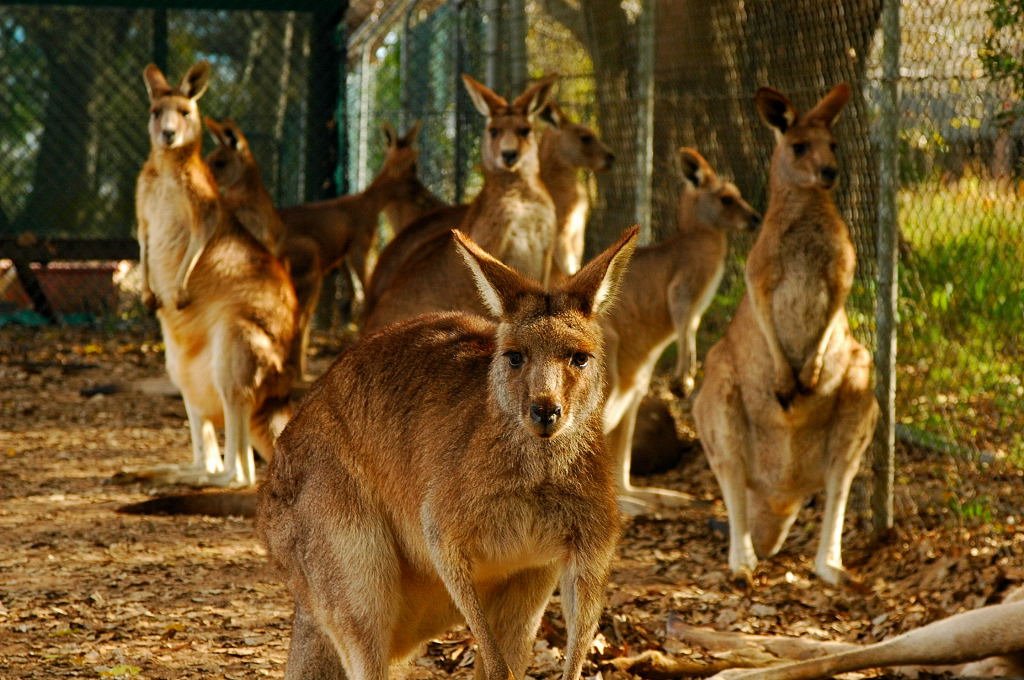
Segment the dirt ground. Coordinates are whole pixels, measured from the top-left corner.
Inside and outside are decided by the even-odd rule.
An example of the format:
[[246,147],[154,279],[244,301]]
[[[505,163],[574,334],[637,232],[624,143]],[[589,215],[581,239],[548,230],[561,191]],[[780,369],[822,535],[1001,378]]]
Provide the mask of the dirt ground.
[[[110,480],[122,468],[189,459],[188,432],[181,400],[146,387],[161,383],[162,357],[156,337],[121,331],[0,329],[0,678],[111,677],[169,678],[282,676],[292,608],[247,520],[239,518],[138,517],[115,514],[114,508],[155,492],[137,484],[117,485]],[[688,463],[648,482],[687,491],[708,502],[689,509],[628,520],[608,591],[608,604],[587,676],[624,678],[629,674],[609,668],[609,660],[653,649],[700,663],[712,663],[722,654],[682,642],[676,634],[681,623],[734,631],[871,642],[957,611],[997,601],[1008,588],[1024,583],[1023,472],[994,459],[970,465],[924,451],[901,449],[897,485],[898,527],[882,545],[872,544],[864,514],[850,511],[843,554],[855,581],[840,588],[827,587],[812,576],[812,559],[819,529],[820,500],[806,508],[780,555],[760,565],[753,588],[738,587],[726,575],[725,509],[706,463],[695,446]],[[469,677],[473,654],[468,633],[458,630],[430,644],[408,673],[412,679]],[[556,678],[564,633],[556,597],[543,624],[530,676]],[[968,513],[955,495],[965,491],[984,502]],[[318,343],[323,355],[338,348]]]

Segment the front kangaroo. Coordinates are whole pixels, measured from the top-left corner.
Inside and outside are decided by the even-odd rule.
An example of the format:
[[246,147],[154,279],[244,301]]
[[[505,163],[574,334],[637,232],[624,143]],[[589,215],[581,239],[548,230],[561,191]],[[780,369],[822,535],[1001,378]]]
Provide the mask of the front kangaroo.
[[762,217],[745,201],[735,185],[721,179],[695,148],[680,148],[684,183],[679,199],[677,233],[655,245],[638,249],[620,290],[620,300],[604,322],[608,371],[608,398],[605,410],[605,426],[623,509],[632,513],[650,510],[652,505],[678,505],[691,499],[667,489],[633,487],[630,481],[631,448],[637,415],[659,357],[674,339],[678,344],[674,383],[685,396],[692,391],[697,368],[696,337],[701,318],[717,291],[725,266],[729,232],[754,230]]
[[764,223],[746,264],[747,292],[722,339],[710,351],[705,361],[705,380],[692,409],[705,453],[720,484],[729,517],[730,540],[729,565],[734,574],[749,578],[758,559],[778,552],[806,497],[824,488],[826,500],[815,571],[826,582],[836,584],[842,576],[841,541],[843,520],[849,489],[871,437],[878,411],[871,387],[872,358],[852,336],[844,309],[857,261],[849,234],[830,194],[838,175],[832,125],[851,94],[848,85],[840,83],[808,112],[801,115],[783,94],[766,87],[759,90],[755,99],[760,115],[775,132],[777,141],[770,167],[769,201]]
[[[173,466],[140,474],[171,482],[222,485],[256,483],[251,440],[265,457],[272,453],[272,419],[279,421],[287,416],[291,373],[287,362],[295,330],[296,299],[292,286],[279,261],[222,207],[215,182],[200,154],[201,128],[196,98],[206,89],[210,66],[201,61],[191,68],[178,87],[171,87],[158,67],[150,64],[143,73],[150,99],[150,154],[137,180],[136,205],[145,294],[158,310],[169,376],[182,393],[191,430],[193,461],[190,467]],[[180,278],[183,269],[191,275],[192,304],[180,306]],[[221,462],[215,427],[225,428],[225,458]],[[193,235],[200,232],[209,234],[204,246],[194,253]]]
[[258,499],[257,528],[295,598],[296,609],[286,677],[384,678],[390,664],[408,658],[427,639],[464,620],[480,645],[476,673],[481,680],[523,678],[545,605],[556,585],[560,587],[568,634],[563,678],[577,680],[596,627],[620,522],[601,430],[603,351],[600,324],[624,272],[635,242],[635,228],[563,285],[549,292],[507,267],[457,232],[458,247],[495,322],[466,313],[438,313],[396,324],[351,346],[316,384],[283,434]]

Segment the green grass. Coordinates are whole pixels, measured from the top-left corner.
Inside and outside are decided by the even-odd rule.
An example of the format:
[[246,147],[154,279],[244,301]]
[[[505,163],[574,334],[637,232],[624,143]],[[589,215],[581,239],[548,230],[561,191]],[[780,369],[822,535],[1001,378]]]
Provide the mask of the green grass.
[[899,196],[901,231],[907,247],[901,258],[898,340],[898,417],[903,424],[949,438],[962,445],[1006,455],[1024,465],[1024,383],[1024,351],[1019,340],[1024,336],[1024,203],[1019,186],[967,177],[952,186],[933,181],[903,190]]

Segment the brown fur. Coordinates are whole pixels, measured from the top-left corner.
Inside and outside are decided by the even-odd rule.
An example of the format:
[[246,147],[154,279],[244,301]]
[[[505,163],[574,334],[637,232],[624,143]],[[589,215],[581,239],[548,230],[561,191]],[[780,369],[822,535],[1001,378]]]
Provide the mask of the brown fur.
[[418,153],[415,144],[421,125],[417,120],[403,137],[399,135],[388,121],[382,124],[387,143],[387,150],[383,167],[394,176],[401,179],[384,207],[384,214],[391,227],[393,235],[397,236],[408,226],[427,214],[448,205],[431,192],[420,180],[417,173],[418,161]]
[[478,642],[477,678],[495,680],[523,677],[546,601],[559,582],[568,630],[564,679],[577,680],[600,613],[604,586],[619,528],[614,493],[601,433],[602,348],[599,318],[623,273],[635,240],[635,229],[559,289],[548,294],[460,236],[460,246],[486,305],[501,319],[498,323],[463,313],[427,315],[371,335],[348,349],[315,386],[282,436],[258,500],[257,528],[295,598],[296,612],[286,677],[385,677],[388,664],[408,658],[426,639],[465,619]]
[[718,287],[726,263],[728,231],[754,230],[760,222],[760,215],[745,201],[733,183],[721,180],[703,157],[693,148],[680,149],[685,183],[679,199],[677,233],[658,244],[638,250],[621,289],[620,300],[605,323],[609,373],[605,426],[623,508],[629,511],[649,510],[652,504],[677,505],[690,497],[662,489],[632,487],[629,476],[633,435],[639,406],[648,390],[655,363],[672,340],[679,341],[674,382],[685,396],[692,390],[697,367],[696,336],[702,316]]
[[[255,483],[250,436],[264,456],[272,454],[272,417],[286,415],[291,374],[286,363],[294,335],[296,304],[294,291],[281,264],[222,208],[214,179],[200,156],[201,130],[197,100],[204,90],[210,66],[202,61],[193,66],[177,88],[171,88],[157,66],[149,65],[143,73],[151,101],[151,152],[139,176],[136,195],[138,230],[146,289],[158,308],[169,376],[183,394],[192,434],[193,464],[188,468],[171,467],[147,474],[171,481],[214,484]],[[221,463],[214,427],[225,427],[225,459]],[[182,306],[181,271],[192,303]],[[167,121],[186,122],[171,135],[165,135]],[[195,252],[195,234],[208,234]]]
[[552,125],[541,136],[539,151],[541,181],[551,196],[555,211],[556,237],[553,258],[553,276],[558,280],[563,280],[578,270],[582,263],[586,222],[589,211],[589,200],[586,188],[579,180],[579,168],[600,172],[609,169],[616,157],[591,128],[571,121],[555,102],[549,102],[540,115]]
[[729,565],[734,574],[749,576],[758,559],[777,553],[807,496],[824,488],[826,501],[815,571],[826,582],[835,583],[842,577],[841,534],[848,490],[871,437],[878,411],[871,387],[872,361],[869,352],[852,337],[844,310],[857,262],[848,231],[834,204],[830,191],[837,175],[832,124],[849,95],[849,87],[841,83],[802,117],[782,94],[764,87],[756,95],[761,117],[776,130],[777,143],[770,168],[770,196],[764,224],[746,264],[747,293],[721,341],[712,348],[705,361],[705,382],[695,401],[693,413],[706,454],[721,487],[729,515],[730,535]]
[[323,282],[323,272],[320,262],[319,244],[308,236],[289,234],[262,180],[260,171],[247,139],[241,129],[230,119],[219,122],[207,116],[206,121],[219,146],[205,158],[221,191],[224,207],[258,239],[262,235],[276,244],[276,251],[284,263],[294,286],[299,309],[298,320],[299,342],[293,343],[293,354],[291,360],[297,368],[299,376],[308,376],[307,359],[310,329]]

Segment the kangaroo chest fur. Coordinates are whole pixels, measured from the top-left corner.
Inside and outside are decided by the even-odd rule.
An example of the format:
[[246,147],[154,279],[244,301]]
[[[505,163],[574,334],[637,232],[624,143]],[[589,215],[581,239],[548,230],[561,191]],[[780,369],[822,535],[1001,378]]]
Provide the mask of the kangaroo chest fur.
[[176,276],[189,240],[191,226],[195,217],[195,207],[179,178],[168,172],[160,172],[153,175],[142,177],[142,216],[148,226],[146,234],[151,283],[155,294],[163,301],[171,301],[175,288]]
[[[778,282],[773,293],[773,319],[780,343],[791,365],[798,370],[812,351],[825,329],[830,305],[830,281],[836,274],[841,244],[837,242],[840,238],[849,239],[845,234],[837,234],[832,226],[810,219],[794,222],[781,235],[779,247],[782,254]],[[851,281],[845,281],[843,287],[848,290]]]
[[544,274],[545,258],[553,246],[555,235],[555,211],[550,197],[543,191],[524,181],[518,181],[489,192],[485,186],[482,207],[470,230],[470,234],[485,250],[526,276],[540,280]]

